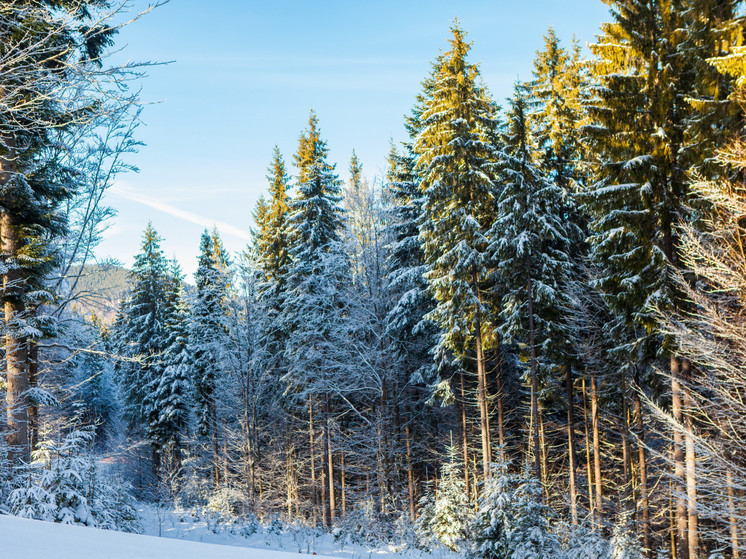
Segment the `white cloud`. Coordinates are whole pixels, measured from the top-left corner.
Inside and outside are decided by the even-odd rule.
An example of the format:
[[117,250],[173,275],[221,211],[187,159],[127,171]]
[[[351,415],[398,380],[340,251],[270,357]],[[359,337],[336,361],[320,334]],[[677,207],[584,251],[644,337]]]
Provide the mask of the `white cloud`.
[[117,184],[112,187],[110,192],[132,201],[136,202],[191,223],[196,224],[209,229],[215,226],[221,233],[235,237],[247,241],[251,240],[248,232],[228,223],[214,220],[174,206],[163,202],[153,197],[136,192],[121,185]]

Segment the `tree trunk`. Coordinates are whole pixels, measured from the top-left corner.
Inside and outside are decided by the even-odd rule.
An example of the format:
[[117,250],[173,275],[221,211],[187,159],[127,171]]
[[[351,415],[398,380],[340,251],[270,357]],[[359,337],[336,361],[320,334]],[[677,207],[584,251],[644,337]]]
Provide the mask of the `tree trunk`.
[[466,395],[464,381],[464,376],[463,372],[459,372],[460,399],[457,399],[457,406],[460,413],[459,415],[463,458],[466,494],[470,496],[470,480],[468,462],[468,431],[466,413]]
[[329,401],[327,395],[325,403],[325,412],[326,416],[325,421],[326,444],[328,471],[328,479],[329,485],[328,489],[329,493],[329,514],[330,526],[334,523],[336,516],[336,506],[334,486],[333,451],[332,450]]
[[318,492],[317,493],[316,474],[315,461],[314,438],[313,413],[313,404],[311,399],[309,396],[309,441],[311,477],[311,489],[312,515],[312,521],[315,526],[317,522]]
[[406,450],[406,465],[407,469],[408,491],[409,500],[410,518],[413,523],[416,519],[415,499],[414,484],[414,475],[413,471],[410,434],[410,430],[409,421],[405,426]]
[[288,515],[288,519],[292,517],[293,491],[293,471],[292,448],[292,443],[290,422],[288,419],[286,431],[286,506]]
[[627,374],[622,374],[622,410],[621,425],[623,460],[624,489],[623,494],[623,509],[629,512],[634,510],[633,504],[632,483],[631,448],[630,442],[631,436],[629,428],[629,412],[628,397]]
[[600,444],[598,405],[598,399],[597,380],[594,374],[591,374],[591,408],[593,439],[594,461],[595,493],[596,521],[598,526],[601,526],[603,521],[603,501],[602,484],[601,467]]
[[567,426],[569,470],[570,505],[571,521],[574,526],[578,524],[577,500],[576,477],[576,455],[574,425],[575,425],[574,414],[573,384],[572,375],[572,367],[566,363],[566,392],[567,414]]
[[635,374],[636,389],[634,393],[634,403],[637,426],[637,431],[638,463],[640,479],[640,502],[642,517],[641,521],[643,530],[643,544],[646,556],[652,558],[650,514],[647,484],[647,464],[645,446],[645,439],[644,424],[641,401],[639,392],[640,388],[639,373],[637,370]]
[[735,491],[734,488],[734,478],[732,470],[730,466],[728,466],[726,472],[727,495],[728,499],[729,519],[731,550],[732,559],[739,559],[740,552],[739,548],[738,531],[738,521],[736,517]]
[[680,381],[680,366],[678,358],[672,355],[670,359],[672,390],[672,411],[674,423],[673,436],[674,483],[672,488],[675,493],[676,506],[675,510],[676,528],[676,541],[677,559],[689,559],[688,553],[687,530],[687,509],[685,475],[684,448],[684,442],[681,430],[684,424],[682,409],[682,395]]
[[[38,446],[39,434],[38,411],[38,407],[35,402],[29,402],[29,437],[30,451],[33,452]],[[32,389],[37,386],[38,372],[39,346],[37,342],[29,340],[29,387]]]
[[[490,437],[489,414],[487,394],[487,384],[485,358],[481,331],[482,323],[481,314],[478,308],[476,312],[475,337],[478,380],[478,391],[477,396],[480,413],[480,422],[482,449],[483,475],[484,480],[488,479],[490,474],[490,466],[492,462]],[[475,294],[480,305],[481,303],[481,297],[479,287],[479,279],[477,271],[475,269],[473,274]],[[465,463],[465,469],[468,467]]]
[[220,488],[220,462],[219,458],[218,433],[216,407],[216,403],[213,397],[210,402],[210,409],[212,428],[212,441],[213,461],[214,483],[216,488]]
[[532,282],[530,276],[527,282],[527,289],[529,324],[530,371],[531,379],[531,426],[533,443],[534,463],[535,476],[537,480],[542,481],[541,468],[541,453],[539,437],[538,394],[538,381],[537,358],[535,343],[535,327],[533,311]]
[[[699,559],[699,545],[697,499],[696,470],[696,462],[693,419],[691,413],[693,406],[689,389],[686,385],[683,390],[683,410],[685,429],[685,447],[687,502],[687,538],[689,559]],[[686,359],[682,359],[682,376],[685,383],[690,377],[690,362]]]
[[[0,242],[2,250],[2,258],[7,270],[3,277],[4,316],[6,325],[5,344],[6,378],[6,415],[9,450],[12,457],[24,462],[30,462],[29,413],[29,405],[27,394],[29,387],[29,337],[19,334],[13,323],[24,315],[25,307],[22,296],[21,275],[14,262],[21,245],[17,235],[17,225],[8,211],[3,211],[0,215]],[[0,157],[0,184],[10,179],[9,162]]]
[[593,481],[591,459],[591,446],[588,422],[587,399],[587,393],[585,376],[582,380],[583,406],[584,423],[586,466],[587,486],[589,505],[589,510],[591,514],[592,522],[595,528],[595,513],[593,493]]
[[347,508],[346,505],[346,476],[344,454],[342,450],[340,453],[340,476],[341,498],[341,507],[342,517],[345,517]]
[[502,358],[498,365],[497,380],[497,390],[498,392],[496,397],[498,421],[498,435],[500,451],[500,459],[503,464],[507,463],[505,443],[504,418],[503,399],[502,363]]
[[539,431],[541,455],[541,476],[539,479],[544,491],[545,503],[549,502],[548,471],[549,473],[548,464],[547,447],[548,445],[546,440],[543,410],[539,409]]

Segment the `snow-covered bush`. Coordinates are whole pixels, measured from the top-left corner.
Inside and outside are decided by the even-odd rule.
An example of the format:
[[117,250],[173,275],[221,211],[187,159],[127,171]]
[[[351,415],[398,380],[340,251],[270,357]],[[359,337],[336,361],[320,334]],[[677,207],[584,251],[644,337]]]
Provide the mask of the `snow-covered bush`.
[[600,531],[590,529],[586,526],[566,526],[561,532],[566,559],[606,559],[609,555],[609,541],[603,537]]
[[458,462],[457,449],[451,445],[448,449],[449,460],[441,467],[441,477],[437,494],[432,504],[426,504],[422,511],[422,515],[417,524],[417,530],[424,546],[428,547],[428,540],[431,536],[440,543],[453,551],[457,551],[464,546],[469,539],[470,527],[474,513],[468,502],[463,472]]
[[609,559],[642,559],[645,557],[639,540],[635,534],[634,530],[628,516],[623,515],[617,523],[614,529],[610,545]]
[[524,477],[515,492],[514,516],[514,527],[508,538],[508,544],[512,559],[537,559],[560,558],[562,554],[557,538],[550,530],[548,517],[549,509],[543,502],[543,491],[539,481],[531,477]]
[[245,509],[246,494],[236,489],[229,487],[221,487],[213,492],[210,496],[206,507],[208,510],[219,514],[227,519],[241,515]]
[[11,492],[8,503],[11,514],[22,517],[68,524],[81,524],[108,529],[134,532],[139,531],[139,524],[133,501],[128,492],[128,486],[120,480],[106,476],[97,467],[95,459],[87,450],[94,437],[93,429],[74,430],[60,442],[44,441],[34,455],[34,460],[21,478],[20,486]]
[[563,554],[557,537],[551,532],[548,517],[549,509],[542,501],[542,489],[540,483],[532,477],[511,475],[507,470],[507,464],[493,466],[492,475],[484,484],[479,500],[479,509],[472,527],[474,542],[470,557],[486,559],[537,559],[562,558]]
[[364,499],[357,503],[354,508],[345,515],[336,525],[332,533],[336,541],[347,542],[352,544],[369,545],[387,541],[392,532],[386,520],[378,516],[376,505],[373,499]]
[[472,526],[473,540],[473,547],[469,556],[477,558],[506,558],[511,556],[509,548],[509,534],[512,529],[514,496],[517,478],[509,474],[507,470],[507,464],[492,464],[491,471],[491,476],[484,484],[478,500],[478,510]]
[[418,502],[419,515],[416,520],[414,526],[415,532],[417,536],[417,543],[419,548],[426,551],[430,550],[433,546],[437,544],[430,529],[430,525],[433,515],[435,503],[433,497],[431,489],[427,488]]

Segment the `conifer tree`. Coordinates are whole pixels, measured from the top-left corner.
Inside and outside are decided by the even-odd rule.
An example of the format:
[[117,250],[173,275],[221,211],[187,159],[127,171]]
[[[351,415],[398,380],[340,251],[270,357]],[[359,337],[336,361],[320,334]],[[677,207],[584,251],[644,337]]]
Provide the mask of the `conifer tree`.
[[549,507],[542,503],[542,489],[540,481],[531,477],[525,477],[515,490],[513,507],[514,515],[512,519],[514,528],[508,533],[508,548],[511,553],[507,556],[511,559],[537,559],[561,556],[560,546],[555,536],[551,531],[548,517],[550,513]]
[[[595,282],[622,326],[637,339],[618,348],[622,374],[626,374],[624,364],[634,364],[663,350],[669,361],[673,413],[677,422],[684,422],[686,393],[681,384],[689,375],[689,361],[680,359],[670,339],[660,337],[654,308],[668,313],[684,304],[672,270],[680,267],[679,240],[675,224],[688,216],[685,204],[691,193],[687,172],[693,168],[703,168],[708,151],[700,149],[713,135],[712,117],[724,106],[709,102],[710,113],[696,113],[695,97],[717,99],[717,82],[702,66],[714,53],[711,49],[722,42],[713,39],[722,22],[711,25],[714,36],[700,30],[711,26],[706,21],[722,8],[726,13],[733,7],[731,2],[713,4],[687,0],[683,2],[611,2],[613,22],[604,25],[598,42],[590,47],[596,58],[592,67],[596,82],[595,97],[586,105],[591,122],[585,130],[600,164],[598,180],[589,190],[586,202],[592,217],[590,243],[594,260],[599,263],[600,276]],[[672,446],[676,499],[676,556],[683,559],[698,559],[695,469],[691,429],[683,432],[674,429]]]
[[[132,272],[133,288],[122,304],[121,315],[117,323],[115,338],[121,354],[128,359],[120,365],[118,379],[124,402],[123,414],[131,433],[145,432],[155,411],[150,393],[157,387],[164,369],[164,354],[168,347],[168,332],[166,308],[167,290],[170,280],[167,261],[160,246],[161,238],[149,222],[144,233],[140,253],[136,256]],[[159,469],[160,443],[153,437],[150,441],[153,454],[153,469],[156,473]]]
[[262,333],[263,347],[261,355],[264,364],[278,379],[286,372],[283,357],[288,332],[280,326],[282,310],[284,304],[287,278],[290,264],[288,229],[289,178],[279,148],[275,147],[267,178],[269,182],[269,202],[260,197],[255,210],[254,218],[258,228],[254,236],[254,252],[260,276],[257,286],[257,291],[266,319],[262,321]]
[[189,336],[189,351],[192,357],[192,381],[194,388],[199,434],[210,439],[212,450],[212,464],[214,485],[219,488],[221,480],[220,476],[217,392],[221,377],[227,332],[225,316],[229,283],[227,255],[216,229],[210,234],[206,229],[201,236],[197,270],[195,274],[196,298],[193,306]]
[[291,259],[287,280],[287,292],[281,325],[289,335],[284,356],[287,361],[288,370],[284,377],[288,393],[309,405],[309,420],[315,404],[320,402],[322,409],[322,424],[325,453],[324,476],[328,485],[328,508],[324,512],[324,518],[333,523],[336,512],[331,432],[332,393],[343,391],[336,382],[342,380],[331,356],[336,353],[336,345],[346,343],[346,337],[341,330],[345,305],[344,286],[348,280],[349,270],[341,241],[342,217],[340,182],[334,172],[334,166],[326,161],[328,150],[325,141],[321,139],[316,115],[311,111],[308,128],[301,136],[295,162],[298,171],[297,182],[297,193],[289,205],[289,252]]
[[487,559],[510,558],[511,554],[509,537],[514,529],[515,505],[515,492],[518,480],[517,476],[510,474],[506,463],[492,464],[493,474],[484,484],[478,500],[478,509],[471,528],[473,536],[473,546],[470,553],[470,557]]
[[[584,97],[585,76],[581,68],[579,44],[574,43],[571,53],[564,49],[551,26],[544,38],[544,50],[538,51],[534,63],[534,80],[529,83],[529,103],[531,107],[530,121],[537,152],[536,164],[549,181],[562,190],[563,198],[557,208],[561,213],[561,219],[565,226],[567,238],[567,250],[575,275],[579,274],[587,255],[585,218],[580,213],[576,198],[587,182],[585,169],[582,163],[583,150],[580,138],[580,129],[582,114],[581,102]],[[570,513],[573,524],[578,524],[578,493],[576,479],[576,457],[573,376],[575,361],[574,339],[566,335],[563,366],[565,378],[567,413],[568,461],[568,472],[570,496]]]
[[255,214],[255,221],[259,229],[256,233],[254,241],[256,253],[257,264],[264,274],[264,291],[273,287],[281,289],[289,262],[287,234],[287,223],[289,196],[289,178],[287,174],[284,161],[278,147],[275,146],[267,178],[269,182],[269,202],[260,197]]
[[474,514],[469,504],[461,466],[458,461],[458,449],[452,445],[447,448],[448,460],[442,465],[438,492],[433,503],[432,515],[429,519],[428,529],[438,541],[453,551],[456,551],[465,544],[470,535],[469,528]]
[[67,230],[64,207],[76,194],[78,169],[67,164],[62,156],[84,124],[95,118],[97,104],[102,102],[100,89],[83,85],[85,79],[95,84],[94,73],[100,68],[103,51],[111,44],[115,30],[105,25],[106,18],[98,19],[109,3],[90,0],[39,1],[31,5],[24,0],[11,0],[0,5],[0,76],[0,230],[3,258],[1,302],[4,308],[6,387],[5,404],[9,442],[14,453],[28,463],[31,451],[29,386],[34,340],[54,332],[54,319],[36,312],[38,308],[53,301],[54,295],[45,281],[57,258],[57,245]]
[[168,263],[160,246],[161,238],[149,222],[143,234],[140,254],[136,255],[132,271],[133,286],[130,293],[123,303],[121,320],[116,337],[121,353],[133,359],[121,367],[119,381],[122,387],[125,403],[124,414],[132,429],[144,423],[148,414],[145,404],[148,386],[160,376],[161,354],[164,349],[166,326],[163,303],[166,299],[165,287],[168,282]]
[[423,216],[420,233],[426,263],[429,267],[426,276],[437,303],[436,308],[427,316],[441,327],[441,341],[438,348],[444,362],[448,353],[452,353],[466,371],[476,373],[482,449],[483,476],[488,477],[491,452],[487,389],[486,353],[495,345],[491,321],[492,313],[484,293],[490,263],[487,251],[488,240],[486,234],[494,219],[495,190],[492,175],[497,156],[491,142],[494,129],[495,107],[484,87],[479,82],[479,69],[466,59],[470,46],[465,39],[465,34],[456,23],[452,29],[451,49],[437,60],[422,102],[421,130],[413,147],[415,155],[415,169],[420,178],[420,187],[423,194]]
[[528,367],[531,401],[530,407],[531,443],[536,479],[543,480],[539,444],[539,393],[545,378],[562,363],[567,333],[561,318],[564,301],[563,281],[570,271],[567,234],[562,218],[561,205],[566,193],[546,178],[535,165],[535,151],[528,126],[527,106],[522,87],[517,85],[515,95],[510,101],[510,110],[504,136],[504,153],[501,168],[501,189],[497,204],[498,214],[490,234],[491,246],[496,262],[495,273],[495,292],[500,299],[501,332],[509,342],[519,344]]
[[165,349],[162,356],[162,375],[152,383],[147,397],[150,409],[148,431],[148,436],[171,461],[166,466],[177,472],[181,466],[181,452],[184,445],[189,419],[192,389],[190,375],[191,357],[188,350],[188,340],[189,312],[183,293],[183,281],[181,272],[177,264],[173,262],[169,274],[164,305],[166,336]]

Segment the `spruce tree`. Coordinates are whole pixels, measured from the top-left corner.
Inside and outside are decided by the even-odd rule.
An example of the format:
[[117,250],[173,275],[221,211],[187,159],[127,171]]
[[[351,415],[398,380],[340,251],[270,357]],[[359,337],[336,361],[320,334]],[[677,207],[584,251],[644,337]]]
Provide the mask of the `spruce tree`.
[[491,141],[494,129],[495,107],[479,80],[479,68],[466,60],[470,46],[465,39],[465,34],[456,23],[452,29],[451,49],[436,61],[431,82],[425,83],[425,95],[422,101],[421,130],[414,144],[415,170],[420,178],[420,187],[423,197],[420,237],[428,269],[426,276],[438,306],[427,316],[440,327],[442,333],[438,350],[443,361],[452,353],[466,372],[476,373],[484,477],[488,477],[491,452],[487,389],[486,353],[495,345],[491,310],[484,293],[490,266],[487,233],[494,220],[495,188],[492,177],[497,156]]
[[311,111],[307,130],[301,136],[295,162],[298,170],[296,195],[289,205],[289,252],[291,259],[287,280],[287,292],[282,318],[282,326],[289,335],[284,355],[288,368],[284,377],[288,394],[308,405],[311,417],[314,405],[321,404],[325,451],[324,470],[328,470],[326,477],[329,499],[328,515],[324,510],[324,518],[333,521],[335,517],[335,499],[331,434],[332,395],[345,391],[338,383],[347,379],[338,376],[339,370],[331,356],[337,353],[337,345],[347,343],[342,329],[346,300],[344,287],[349,277],[349,266],[343,250],[341,235],[343,225],[340,182],[334,172],[334,166],[326,161],[328,149],[320,134],[316,115]]
[[168,263],[160,246],[161,238],[149,222],[143,234],[140,254],[136,256],[131,274],[133,285],[131,291],[122,304],[121,317],[117,324],[116,339],[120,352],[130,359],[120,366],[118,381],[122,389],[124,401],[124,416],[131,429],[138,429],[146,423],[149,411],[145,404],[148,389],[160,376],[162,363],[161,359],[166,343],[166,320],[164,304],[166,300],[166,287],[168,283]]
[[192,397],[192,388],[190,375],[191,359],[188,349],[188,339],[189,313],[183,292],[183,278],[178,265],[174,262],[171,267],[166,288],[166,297],[164,304],[166,335],[165,349],[162,358],[162,373],[157,381],[153,382],[148,395],[149,411],[148,437],[157,444],[159,449],[171,462],[165,465],[174,472],[181,468],[181,453],[187,433]]
[[514,529],[515,505],[515,493],[518,477],[508,472],[508,465],[504,463],[492,464],[492,476],[484,483],[478,499],[478,509],[471,528],[473,536],[473,545],[469,557],[487,559],[506,559],[511,557],[511,553],[509,537]]
[[[706,60],[718,54],[712,48],[726,43],[714,38],[722,30],[721,8],[726,15],[733,8],[732,2],[713,4],[696,0],[655,2],[611,2],[613,22],[604,25],[598,43],[589,46],[596,57],[592,67],[596,84],[593,97],[586,106],[591,123],[585,129],[600,167],[597,181],[588,191],[586,204],[592,216],[590,241],[593,259],[599,264],[600,275],[594,283],[617,318],[617,325],[626,329],[633,341],[617,348],[622,375],[642,360],[663,354],[668,358],[671,382],[671,405],[675,421],[683,423],[686,416],[690,419],[686,431],[674,430],[672,446],[676,495],[676,555],[683,559],[696,559],[699,553],[696,504],[695,461],[690,418],[684,407],[689,361],[680,359],[671,339],[661,335],[655,309],[668,314],[684,304],[673,270],[681,267],[676,222],[693,217],[688,212],[691,190],[687,172],[693,168],[707,172],[707,149],[701,149],[720,133],[712,118],[725,106],[718,101],[717,77],[705,70]],[[656,379],[647,374],[647,385]],[[711,26],[709,16],[718,16]]]
[[523,88],[518,85],[511,101],[503,140],[504,148],[500,179],[501,189],[497,204],[498,215],[490,232],[490,249],[496,262],[494,271],[495,293],[500,300],[501,332],[508,342],[518,344],[522,349],[522,360],[528,364],[528,376],[531,392],[530,417],[532,449],[536,479],[543,480],[539,444],[539,397],[546,378],[561,364],[568,334],[561,318],[566,304],[563,282],[570,270],[567,233],[563,222],[561,208],[566,192],[548,180],[536,165],[535,149],[528,125],[527,105]]
[[448,461],[442,465],[438,490],[433,506],[432,513],[427,528],[438,541],[453,551],[459,550],[470,537],[469,529],[473,515],[473,510],[469,504],[463,474],[463,469],[458,460],[458,449],[451,444],[447,449]]
[[[544,38],[544,49],[537,52],[534,62],[534,78],[528,85],[528,101],[531,110],[530,119],[532,134],[536,148],[536,165],[550,182],[560,189],[562,194],[561,202],[556,208],[565,227],[567,241],[566,246],[573,277],[581,275],[587,257],[586,220],[578,208],[578,195],[587,183],[587,165],[582,163],[584,151],[581,141],[580,128],[582,121],[582,101],[586,94],[586,73],[581,67],[579,45],[575,42],[570,53],[562,45],[551,26]],[[563,340],[565,347],[562,352],[564,374],[565,393],[567,410],[568,470],[570,497],[570,514],[573,524],[578,524],[578,490],[576,480],[577,459],[576,455],[573,369],[579,368],[574,336],[566,335]]]
[[86,123],[93,120],[102,101],[100,88],[84,86],[85,79],[95,84],[103,52],[109,46],[116,31],[104,23],[108,18],[100,18],[109,3],[91,0],[69,0],[36,2],[31,5],[25,0],[10,0],[0,5],[0,62],[0,190],[0,235],[3,258],[1,302],[4,308],[6,386],[5,405],[9,442],[14,453],[28,463],[31,451],[29,390],[35,340],[55,331],[54,317],[37,313],[39,308],[52,302],[55,297],[45,279],[56,263],[58,244],[66,231],[65,206],[76,194],[80,169],[68,164],[64,156]]
[[282,328],[280,323],[286,294],[287,275],[289,271],[290,261],[288,230],[289,177],[279,148],[275,147],[267,178],[269,182],[269,201],[261,197],[255,209],[254,219],[258,229],[254,235],[253,252],[260,275],[257,285],[258,297],[266,319],[262,321],[262,344],[261,359],[263,364],[278,379],[286,372],[283,356],[288,332]]
[[120,353],[127,359],[119,365],[118,380],[124,402],[123,413],[131,434],[147,434],[152,450],[153,470],[156,474],[160,467],[160,443],[148,429],[153,414],[157,413],[152,396],[159,383],[164,370],[164,356],[168,346],[167,287],[170,281],[168,262],[160,246],[161,238],[149,222],[144,233],[140,253],[136,256],[131,274],[133,283],[131,292],[123,302],[120,316],[116,324],[115,339]]
[[194,390],[199,432],[201,436],[208,437],[211,442],[213,478],[216,488],[221,482],[219,456],[218,411],[218,388],[222,379],[223,363],[227,337],[226,308],[229,285],[228,264],[227,255],[216,229],[210,234],[206,229],[201,236],[197,270],[195,274],[196,298],[193,305],[188,344],[192,362],[192,382]]

